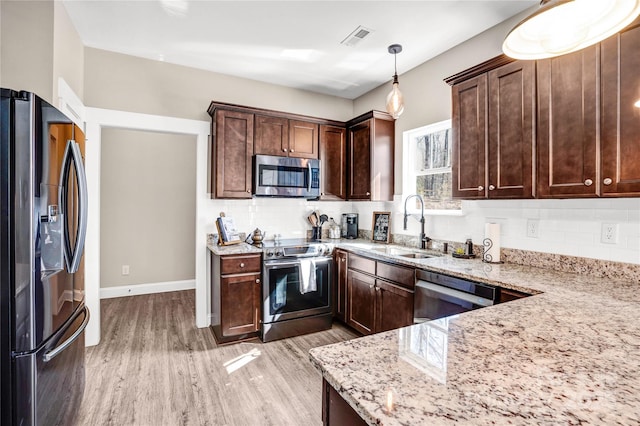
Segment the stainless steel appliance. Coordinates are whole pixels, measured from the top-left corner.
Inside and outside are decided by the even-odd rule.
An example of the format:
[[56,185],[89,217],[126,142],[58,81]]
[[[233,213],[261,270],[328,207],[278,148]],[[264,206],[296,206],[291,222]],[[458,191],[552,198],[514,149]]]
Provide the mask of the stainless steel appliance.
[[84,329],[89,320],[89,312],[84,303],[84,279],[83,252],[87,220],[87,192],[83,162],[84,136],[81,130],[62,113],[32,93],[18,92],[2,88],[1,92],[0,127],[0,425],[35,425],[72,424],[84,391]]
[[342,238],[353,239],[358,239],[358,213],[347,213],[342,215]]
[[333,275],[332,245],[302,240],[282,240],[277,242],[269,241],[264,243],[263,252],[263,305],[262,340],[266,342],[323,330],[331,328],[332,318],[332,298],[331,294]]
[[490,306],[496,303],[497,289],[491,286],[429,271],[418,270],[415,274],[417,278],[414,297],[414,322],[418,323],[441,318],[484,307]]
[[320,160],[312,159],[259,155],[254,155],[254,177],[253,194],[257,196],[289,197],[316,198],[320,197]]

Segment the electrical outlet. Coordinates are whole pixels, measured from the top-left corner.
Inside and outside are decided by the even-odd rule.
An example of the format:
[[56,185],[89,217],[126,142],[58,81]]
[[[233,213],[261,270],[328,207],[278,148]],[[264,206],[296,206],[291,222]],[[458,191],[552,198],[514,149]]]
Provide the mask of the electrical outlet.
[[618,224],[604,223],[603,222],[601,232],[601,242],[608,244],[617,244],[617,237],[618,231],[617,233]]
[[122,275],[124,276],[129,275],[130,269],[129,270],[129,265],[122,265]]
[[527,237],[532,238],[539,238],[539,220],[537,219],[528,219],[527,222],[527,234],[526,232]]

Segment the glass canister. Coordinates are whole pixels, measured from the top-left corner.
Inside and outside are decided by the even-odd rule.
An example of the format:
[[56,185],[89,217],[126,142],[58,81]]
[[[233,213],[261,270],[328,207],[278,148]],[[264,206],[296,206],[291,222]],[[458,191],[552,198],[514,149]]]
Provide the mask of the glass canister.
[[329,238],[334,239],[339,239],[341,236],[341,230],[339,225],[335,222],[333,218],[330,218],[329,227]]

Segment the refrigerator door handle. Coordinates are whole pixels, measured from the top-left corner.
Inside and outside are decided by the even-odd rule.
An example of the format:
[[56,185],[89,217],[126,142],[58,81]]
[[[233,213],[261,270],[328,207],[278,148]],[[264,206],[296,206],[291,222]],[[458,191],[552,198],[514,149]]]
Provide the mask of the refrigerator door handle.
[[90,319],[90,314],[89,309],[85,306],[83,310],[85,317],[80,327],[66,340],[62,344],[58,345],[55,349],[48,351],[43,355],[43,362],[49,362],[61,353],[77,339],[85,329]]
[[68,207],[68,188],[70,176],[70,168],[72,163],[74,167],[78,186],[78,228],[75,241],[76,243],[74,248],[71,247],[71,240],[69,234],[68,223],[65,227],[65,257],[67,261],[67,268],[69,273],[74,273],[78,271],[85,242],[87,227],[88,196],[85,170],[79,146],[75,141],[69,140],[66,147],[63,159],[62,171],[61,175],[63,188],[62,190],[60,204],[63,210],[63,214],[68,217],[73,217],[73,215],[69,216]]

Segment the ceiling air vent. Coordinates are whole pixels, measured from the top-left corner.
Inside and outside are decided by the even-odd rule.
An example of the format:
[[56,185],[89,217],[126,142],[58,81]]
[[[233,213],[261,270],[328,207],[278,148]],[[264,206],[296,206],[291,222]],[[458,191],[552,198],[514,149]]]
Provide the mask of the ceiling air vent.
[[341,43],[342,44],[348,46],[354,46],[360,42],[371,33],[374,31],[362,26],[358,26],[355,30],[346,37]]

